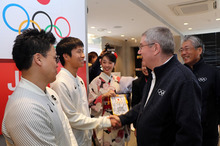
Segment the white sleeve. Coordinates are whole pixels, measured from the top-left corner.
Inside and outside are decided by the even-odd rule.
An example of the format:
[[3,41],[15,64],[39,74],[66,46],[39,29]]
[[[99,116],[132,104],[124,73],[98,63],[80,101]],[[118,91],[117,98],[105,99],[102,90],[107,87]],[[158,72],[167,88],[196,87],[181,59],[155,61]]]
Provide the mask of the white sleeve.
[[71,127],[68,119],[64,112],[63,112],[65,120],[67,127],[69,135],[70,133],[71,142],[72,146],[78,146],[78,144],[74,135],[72,131],[72,128]]
[[53,90],[57,93],[60,98],[61,103],[63,110],[68,118],[71,126],[72,127],[76,129],[83,130],[88,130],[96,128],[102,128],[111,127],[111,124],[110,119],[106,118],[108,117],[92,118],[87,116],[81,113],[77,112],[77,110],[70,96],[72,94],[70,94],[68,89],[64,83],[60,82],[58,83],[56,82],[51,86]]

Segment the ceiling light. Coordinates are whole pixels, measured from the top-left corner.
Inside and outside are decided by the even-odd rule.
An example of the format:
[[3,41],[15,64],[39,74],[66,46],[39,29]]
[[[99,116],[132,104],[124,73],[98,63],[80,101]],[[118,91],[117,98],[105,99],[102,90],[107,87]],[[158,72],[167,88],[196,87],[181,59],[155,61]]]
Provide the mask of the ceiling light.
[[109,33],[111,33],[111,31],[106,32]]
[[220,21],[220,18],[217,18],[216,21]]
[[121,37],[124,37],[126,35],[121,35]]
[[188,25],[188,23],[184,23],[184,25]]
[[92,26],[93,27],[89,27],[93,29],[96,27]]
[[188,30],[192,30],[192,28],[188,28]]
[[131,38],[131,40],[135,40],[135,38]]

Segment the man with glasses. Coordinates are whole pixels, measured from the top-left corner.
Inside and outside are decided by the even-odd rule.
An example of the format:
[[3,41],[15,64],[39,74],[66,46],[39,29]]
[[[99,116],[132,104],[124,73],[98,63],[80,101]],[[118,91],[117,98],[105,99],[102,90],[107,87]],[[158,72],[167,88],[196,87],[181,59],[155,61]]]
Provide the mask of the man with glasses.
[[12,51],[13,59],[17,67],[22,73],[21,79],[15,90],[8,100],[5,111],[2,126],[2,132],[5,138],[7,145],[28,146],[34,145],[35,146],[47,146],[51,145],[62,146],[74,146],[78,144],[71,130],[68,120],[61,107],[58,96],[54,91],[47,87],[47,85],[56,79],[57,69],[58,65],[57,64],[58,58],[57,58],[55,49],[53,45],[56,40],[52,33],[47,33],[41,29],[40,33],[37,29],[27,29],[17,36],[13,48],[13,53]]
[[202,42],[198,37],[192,36],[185,36],[183,41],[182,46],[179,51],[180,51],[182,57],[185,64],[195,75],[202,89],[202,114],[201,119],[202,117],[203,137],[203,141],[202,146],[217,146],[218,142],[218,128],[220,113],[219,114],[220,108],[219,102],[220,100],[220,72],[217,68],[212,66],[205,63],[203,58],[204,46]]
[[118,120],[118,126],[119,126],[136,122],[137,138],[137,144],[140,146],[175,146],[201,146],[202,140],[201,113],[201,89],[193,73],[178,61],[176,55],[174,55],[174,43],[173,36],[169,29],[164,27],[156,27],[148,30],[142,34],[140,45],[140,49],[138,52],[142,57],[142,61],[148,68],[152,70],[143,92],[142,102],[135,106],[127,113],[118,117],[116,116],[110,116]]

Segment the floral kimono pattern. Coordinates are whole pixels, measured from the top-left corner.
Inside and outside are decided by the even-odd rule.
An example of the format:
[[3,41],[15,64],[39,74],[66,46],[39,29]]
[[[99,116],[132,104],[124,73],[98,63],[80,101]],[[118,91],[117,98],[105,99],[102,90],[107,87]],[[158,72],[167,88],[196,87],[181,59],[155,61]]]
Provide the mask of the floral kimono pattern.
[[[90,93],[89,94],[89,104],[91,108],[91,112],[92,116],[98,117],[101,116],[108,116],[113,114],[112,111],[111,103],[110,98],[108,98],[102,99],[102,95],[110,90],[118,91],[120,90],[119,81],[120,81],[120,77],[114,76],[109,76],[102,72],[99,76],[98,76],[90,83],[89,88]],[[123,146],[125,141],[130,138],[129,137],[129,131],[127,127],[128,126],[125,126],[121,128],[116,130],[112,128],[104,128],[103,130],[99,130],[99,132],[96,128],[96,135],[98,139],[98,140],[102,146]]]

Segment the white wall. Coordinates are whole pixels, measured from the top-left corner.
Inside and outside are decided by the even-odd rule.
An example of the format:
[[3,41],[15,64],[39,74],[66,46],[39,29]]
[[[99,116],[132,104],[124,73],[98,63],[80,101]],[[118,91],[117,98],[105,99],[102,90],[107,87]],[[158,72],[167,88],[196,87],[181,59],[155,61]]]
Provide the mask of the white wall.
[[[28,22],[21,25],[24,20],[31,20],[38,24],[41,29],[45,29],[49,25],[55,25],[56,21],[57,31],[57,35],[54,28],[52,28],[52,32],[57,39],[57,43],[61,39],[59,36],[65,37],[66,36],[72,36],[77,37],[83,41],[85,45],[86,43],[86,0],[65,0],[65,2],[61,0],[49,1],[49,4],[42,4],[41,2],[42,0],[29,1],[27,0],[0,0],[0,11],[2,15],[0,17],[0,31],[1,29],[0,38],[0,45],[1,43],[0,52],[0,59],[12,59],[12,54],[11,56],[13,42],[18,34],[19,26],[22,26],[21,29],[33,28],[32,22],[28,21]],[[33,21],[32,19],[33,14],[36,14]],[[42,11],[45,13],[36,13]],[[37,28],[36,23],[34,26]],[[51,23],[49,18],[51,18]],[[58,29],[61,31],[59,33]]]

